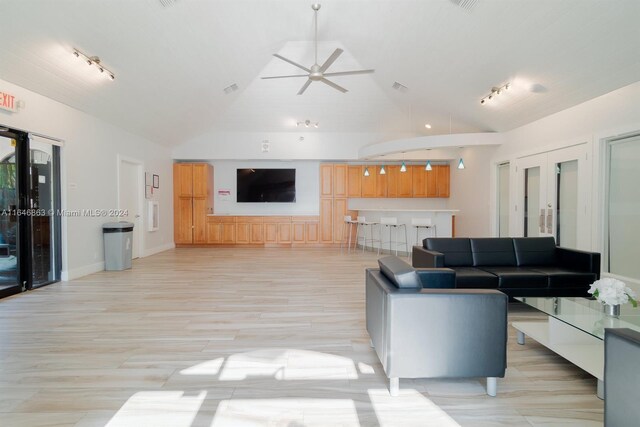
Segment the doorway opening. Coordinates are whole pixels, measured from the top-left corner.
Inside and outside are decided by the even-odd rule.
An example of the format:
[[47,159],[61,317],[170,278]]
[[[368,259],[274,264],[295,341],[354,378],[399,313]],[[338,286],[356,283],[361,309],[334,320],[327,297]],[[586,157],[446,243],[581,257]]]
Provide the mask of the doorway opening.
[[144,170],[143,163],[135,159],[127,158],[120,156],[118,158],[118,211],[122,213],[118,221],[126,221],[134,224],[133,232],[132,253],[132,258],[135,259],[144,256],[143,251],[143,219],[144,201]]

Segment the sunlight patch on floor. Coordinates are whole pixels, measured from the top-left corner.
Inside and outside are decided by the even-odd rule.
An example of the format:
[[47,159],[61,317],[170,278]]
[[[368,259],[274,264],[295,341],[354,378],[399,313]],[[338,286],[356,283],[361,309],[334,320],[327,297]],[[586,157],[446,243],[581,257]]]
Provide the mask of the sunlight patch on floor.
[[141,426],[168,427],[190,427],[200,408],[207,394],[205,390],[192,395],[187,395],[181,391],[145,391],[138,392],[131,396],[105,426],[110,427],[137,427]]
[[245,399],[223,400],[220,404],[210,427],[278,426],[296,427],[327,426],[360,427],[356,409],[354,402],[349,399],[319,399],[303,398],[297,399],[282,398],[278,399]]
[[214,376],[218,374],[221,367],[224,361],[224,358],[217,358],[217,359],[206,361],[188,368],[182,370],[179,372],[183,375],[201,375],[203,376],[212,375]]
[[321,380],[344,379],[358,379],[358,374],[354,362],[349,358],[318,352],[293,349],[267,349],[231,355],[223,366],[219,377],[219,381],[241,381],[249,378],[262,377],[270,377],[280,380]]
[[[404,425],[402,426],[441,427],[460,427],[460,425],[454,420],[443,410],[430,400],[419,392],[413,389],[400,389],[398,397],[391,397],[387,389],[372,389],[368,390],[369,397],[379,423],[380,427]],[[420,424],[416,424],[416,420],[420,420]]]

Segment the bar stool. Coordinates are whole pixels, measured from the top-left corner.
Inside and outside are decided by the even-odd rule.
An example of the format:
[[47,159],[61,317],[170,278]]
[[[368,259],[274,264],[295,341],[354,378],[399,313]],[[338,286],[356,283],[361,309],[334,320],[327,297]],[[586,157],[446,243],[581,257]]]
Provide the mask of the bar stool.
[[364,253],[366,249],[367,239],[367,229],[369,232],[369,240],[373,249],[373,243],[380,240],[374,240],[373,227],[380,224],[378,222],[366,221],[365,216],[357,216],[356,224],[356,234],[355,238],[354,249],[357,248],[359,241],[360,234],[360,230],[362,230],[362,234],[363,240],[362,244],[363,252]]
[[348,253],[351,249],[351,243],[352,229],[354,224],[357,224],[357,221],[353,220],[350,215],[345,215],[344,218],[342,233],[342,237],[340,240],[340,249],[342,249],[344,243],[347,238],[347,231],[348,233],[348,238],[347,243]]
[[411,223],[412,227],[415,227],[416,233],[416,237],[415,244],[418,245],[420,244],[419,235],[419,231],[422,229],[432,232],[433,237],[437,237],[436,227],[435,224],[432,224],[431,218],[412,218]]
[[[396,245],[395,246],[395,254],[397,257],[398,251],[398,247],[401,242],[398,241],[398,229],[403,227],[404,231],[404,245],[407,252],[409,254],[407,237],[406,224],[398,224],[397,217],[380,217],[380,223],[379,234],[380,244],[378,250],[378,254],[380,254],[380,248],[384,249],[383,246],[385,242],[382,241],[382,228],[389,229],[389,254],[392,250],[392,244]],[[391,232],[392,228],[395,232],[395,240],[392,239],[392,234]]]

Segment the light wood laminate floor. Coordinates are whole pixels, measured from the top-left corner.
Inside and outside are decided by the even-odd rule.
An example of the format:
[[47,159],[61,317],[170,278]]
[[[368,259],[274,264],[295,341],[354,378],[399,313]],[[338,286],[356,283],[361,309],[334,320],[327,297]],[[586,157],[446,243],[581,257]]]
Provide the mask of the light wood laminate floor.
[[[483,379],[453,380],[401,380],[401,396],[389,398],[386,379],[374,351],[369,347],[364,315],[364,267],[377,266],[375,254],[343,254],[337,249],[194,248],[173,250],[135,261],[132,271],[98,273],[67,283],[60,283],[0,301],[0,425],[5,426],[290,426],[501,426],[602,426],[603,404],[595,395],[596,380],[530,339],[525,346],[517,346],[514,329],[510,328],[507,375],[498,381],[498,397],[486,396]],[[511,303],[509,321],[538,318],[541,314]]]

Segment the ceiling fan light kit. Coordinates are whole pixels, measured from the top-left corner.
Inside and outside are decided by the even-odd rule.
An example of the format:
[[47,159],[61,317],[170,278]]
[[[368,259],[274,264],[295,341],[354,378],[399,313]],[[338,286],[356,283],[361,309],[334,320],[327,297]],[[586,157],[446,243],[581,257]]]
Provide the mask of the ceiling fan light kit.
[[343,93],[349,92],[348,90],[328,79],[326,77],[353,75],[360,74],[369,74],[375,71],[371,69],[334,72],[327,72],[328,68],[334,63],[343,52],[341,48],[337,48],[322,65],[318,65],[318,39],[317,35],[318,29],[318,15],[321,5],[316,3],[311,6],[314,12],[315,38],[314,44],[315,52],[315,63],[309,68],[278,54],[274,54],[273,56],[294,66],[306,72],[308,74],[288,75],[261,77],[263,79],[271,79],[290,78],[307,77],[307,81],[303,85],[297,94],[302,95],[312,82],[321,82]]

